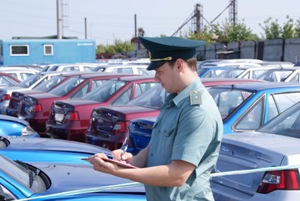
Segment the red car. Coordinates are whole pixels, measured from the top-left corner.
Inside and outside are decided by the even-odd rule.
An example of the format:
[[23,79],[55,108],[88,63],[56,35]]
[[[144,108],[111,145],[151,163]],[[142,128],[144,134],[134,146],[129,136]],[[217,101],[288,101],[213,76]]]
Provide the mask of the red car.
[[29,94],[24,96],[20,104],[20,109],[18,115],[19,118],[27,120],[30,124],[33,129],[39,133],[41,137],[46,137],[45,133],[46,125],[50,111],[52,103],[56,100],[61,100],[79,98],[85,95],[89,92],[101,85],[110,79],[122,76],[125,76],[125,74],[111,74],[102,72],[98,73],[85,74],[74,76],[65,82],[51,90],[49,92],[33,94]]
[[94,90],[79,99],[67,100],[60,100],[54,101],[46,126],[46,133],[49,137],[85,142],[85,133],[88,127],[92,110],[97,107],[104,106],[125,104],[159,83],[153,77],[147,76],[127,76],[125,77],[121,77],[109,80],[96,90]]
[[11,95],[8,106],[6,110],[6,114],[10,116],[13,116],[18,117],[19,110],[19,106],[21,102],[23,99],[24,95],[39,93],[47,92],[51,90],[65,81],[72,77],[77,75],[86,74],[85,72],[75,71],[70,71],[62,72],[58,73],[53,71],[53,74],[52,72],[40,73],[43,74],[47,74],[50,76],[45,80],[44,80],[30,90],[17,90],[12,92]]
[[[125,139],[128,132],[128,127],[129,123],[132,119],[146,117],[153,117],[159,114],[161,105],[164,103],[167,94],[163,88],[159,85],[152,88],[140,96],[125,105],[119,106],[114,106],[98,107],[94,109],[91,115],[90,123],[85,135],[86,141],[88,143],[97,145],[113,150],[121,147],[122,144]],[[263,82],[258,80],[241,79],[233,78],[202,78],[202,82],[206,87],[210,87],[220,85],[241,83],[250,82]]]

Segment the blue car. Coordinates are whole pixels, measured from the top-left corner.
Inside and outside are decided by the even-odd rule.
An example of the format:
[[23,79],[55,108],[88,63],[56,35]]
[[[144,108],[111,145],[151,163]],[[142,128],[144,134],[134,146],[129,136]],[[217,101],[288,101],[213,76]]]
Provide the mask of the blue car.
[[[42,162],[34,163],[26,163],[22,161],[14,161],[0,155],[0,200],[49,200],[71,200],[82,201],[93,200],[105,201],[109,200],[140,201],[146,201],[144,185],[132,181],[100,172],[94,170],[92,166],[75,164],[47,163]],[[75,191],[75,193],[68,195],[65,192]],[[84,192],[84,190],[94,190],[90,192]],[[120,185],[127,185],[127,187],[120,187]],[[114,185],[115,188],[109,188]],[[119,184],[119,188],[115,187]],[[105,189],[98,189],[101,187]]]
[[210,88],[208,90],[214,99],[218,107],[223,119],[224,134],[227,134],[235,132],[241,132],[255,130],[269,121],[296,103],[300,101],[300,83],[285,83],[265,82],[260,83],[240,84],[218,86]]
[[[224,85],[208,88],[209,93],[210,92],[217,104],[220,112],[223,118],[224,128],[224,134],[228,134],[234,132],[241,132],[255,130],[263,125],[296,103],[300,101],[300,83],[282,83],[262,82],[260,83],[250,83],[242,84]],[[152,127],[157,117],[151,117],[149,118],[138,118],[131,120],[128,127],[130,140],[130,145],[128,149],[132,154],[136,154],[142,149],[146,147],[150,140],[152,131]]]
[[0,136],[13,136],[32,137],[40,137],[38,133],[32,129],[32,128],[27,121],[19,119],[15,117],[11,117],[6,115],[0,115]]
[[10,138],[0,136],[0,154],[1,154],[13,160],[19,160],[27,162],[41,162],[56,163],[77,164],[90,165],[85,161],[81,160],[82,158],[86,158],[96,153],[104,153],[110,157],[111,157],[111,151],[108,150],[95,145],[79,142],[65,140],[46,138],[30,138],[16,137]]

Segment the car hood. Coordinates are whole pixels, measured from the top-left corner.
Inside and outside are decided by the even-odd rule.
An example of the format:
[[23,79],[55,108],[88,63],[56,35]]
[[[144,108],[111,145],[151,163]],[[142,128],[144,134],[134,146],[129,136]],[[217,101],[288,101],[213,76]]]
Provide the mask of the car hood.
[[[48,175],[51,180],[51,187],[47,190],[47,194],[57,193],[67,191],[77,190],[81,190],[87,188],[93,188],[112,185],[123,184],[128,183],[132,183],[133,181],[114,176],[107,174],[94,170],[92,166],[82,165],[55,164],[41,163],[29,163],[38,168]],[[110,188],[106,191],[123,192],[145,192],[143,184],[133,187],[129,187],[111,190]]]
[[72,152],[91,153],[97,153],[101,152],[110,155],[110,151],[100,147],[93,145],[90,144],[73,141],[64,140],[47,138],[29,138],[15,137],[11,137],[13,138],[8,138],[10,144],[9,145],[6,149],[7,150],[33,150],[66,151]]

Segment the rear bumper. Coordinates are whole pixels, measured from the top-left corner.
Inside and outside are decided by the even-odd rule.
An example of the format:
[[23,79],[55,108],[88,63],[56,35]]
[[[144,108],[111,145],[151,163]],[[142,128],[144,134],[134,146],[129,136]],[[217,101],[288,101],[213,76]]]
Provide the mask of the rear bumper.
[[71,129],[65,126],[49,125],[48,123],[46,126],[46,133],[47,137],[54,138],[70,140],[82,142],[85,142],[85,130],[87,129]]
[[125,135],[120,135],[112,137],[112,136],[107,138],[103,138],[101,137],[88,134],[85,134],[85,142],[91,144],[96,145],[112,150],[119,149],[122,145],[125,138]]

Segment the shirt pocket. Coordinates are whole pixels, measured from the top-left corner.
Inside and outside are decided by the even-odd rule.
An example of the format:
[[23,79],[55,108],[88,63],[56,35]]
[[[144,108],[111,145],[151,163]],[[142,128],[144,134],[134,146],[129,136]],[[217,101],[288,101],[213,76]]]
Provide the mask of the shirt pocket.
[[176,125],[172,122],[163,122],[161,127],[159,128],[159,132],[161,135],[162,136],[167,137],[172,136],[170,135],[174,132],[175,126]]

